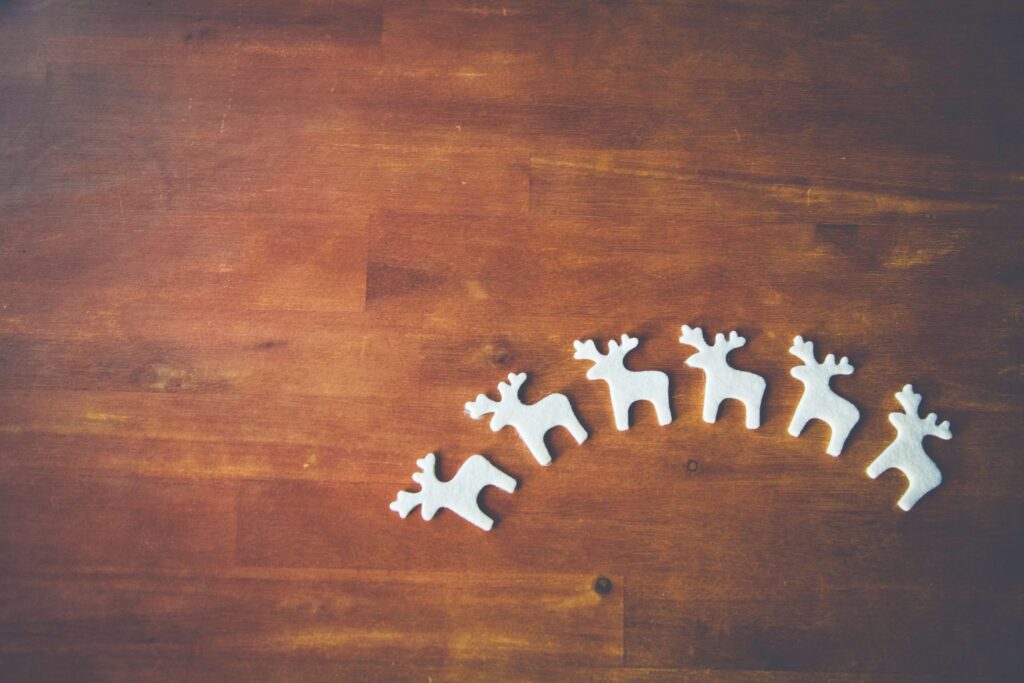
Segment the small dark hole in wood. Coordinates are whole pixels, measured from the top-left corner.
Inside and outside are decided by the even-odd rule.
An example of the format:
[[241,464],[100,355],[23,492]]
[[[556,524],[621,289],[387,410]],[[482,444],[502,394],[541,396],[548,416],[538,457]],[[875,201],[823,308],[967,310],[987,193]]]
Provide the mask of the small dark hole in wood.
[[594,583],[594,591],[600,595],[607,595],[612,591],[613,585],[610,579],[602,576],[597,578]]
[[690,459],[686,464],[687,471],[692,472],[698,472],[700,467],[698,461],[694,460],[695,459]]

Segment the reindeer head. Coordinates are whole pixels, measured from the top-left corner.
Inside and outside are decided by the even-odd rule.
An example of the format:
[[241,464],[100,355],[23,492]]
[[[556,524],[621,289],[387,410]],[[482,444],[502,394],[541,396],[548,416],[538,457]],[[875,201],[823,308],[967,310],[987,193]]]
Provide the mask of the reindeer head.
[[422,470],[412,475],[412,480],[421,486],[420,490],[414,493],[403,491],[398,492],[396,499],[388,505],[391,510],[398,512],[403,519],[407,517],[410,512],[418,506],[422,505],[421,514],[424,519],[429,521],[436,513],[439,508],[435,505],[428,502],[430,498],[430,492],[439,481],[436,476],[436,456],[432,453],[428,453],[424,458],[417,460],[417,466]]
[[586,342],[574,341],[575,352],[573,358],[579,360],[591,360],[595,365],[589,369],[586,376],[592,380],[607,379],[617,370],[624,369],[624,356],[638,345],[638,339],[622,334],[620,343],[613,340],[608,341],[608,354],[600,354],[593,340],[587,340]]
[[904,410],[904,414],[896,413],[890,413],[889,418],[891,423],[899,430],[903,428],[913,432],[919,438],[926,436],[935,436],[944,440],[948,440],[952,438],[949,420],[938,423],[936,413],[930,413],[924,418],[920,417],[919,411],[922,395],[915,392],[911,384],[906,384],[901,391],[894,395]]
[[728,353],[733,349],[743,346],[746,342],[745,338],[737,335],[736,331],[731,331],[727,339],[722,333],[716,333],[714,345],[706,344],[702,328],[691,328],[687,325],[683,325],[681,329],[680,344],[689,345],[697,349],[697,353],[691,355],[684,361],[688,366],[704,370],[708,368],[723,364]]
[[805,382],[820,379],[826,380],[835,375],[848,375],[854,373],[854,368],[844,355],[837,364],[834,354],[828,354],[822,363],[816,362],[813,342],[809,340],[805,341],[799,334],[793,341],[793,345],[788,352],[803,361],[804,365],[792,368],[790,374],[795,378]]
[[513,412],[512,408],[517,405],[521,405],[518,395],[520,388],[527,378],[527,373],[510,373],[508,377],[509,383],[502,382],[498,383],[498,391],[501,398],[499,402],[495,402],[484,394],[479,394],[474,402],[466,402],[465,411],[472,419],[480,419],[485,415],[494,413],[490,423],[491,430],[496,432],[508,425]]

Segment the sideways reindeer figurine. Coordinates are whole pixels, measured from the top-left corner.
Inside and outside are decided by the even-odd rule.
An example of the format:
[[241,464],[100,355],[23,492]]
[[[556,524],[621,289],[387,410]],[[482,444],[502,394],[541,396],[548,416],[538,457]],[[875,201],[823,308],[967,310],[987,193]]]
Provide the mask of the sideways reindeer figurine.
[[400,514],[403,519],[417,506],[421,506],[421,515],[424,520],[430,521],[441,507],[447,508],[485,531],[490,531],[494,521],[480,510],[477,500],[483,488],[490,485],[512,494],[517,484],[513,478],[500,471],[481,455],[473,455],[466,460],[452,479],[447,482],[438,481],[436,474],[436,458],[432,452],[423,458],[416,461],[421,471],[413,474],[412,479],[422,487],[417,493],[401,491],[389,507]]
[[947,441],[952,438],[949,421],[936,424],[937,416],[934,412],[922,419],[918,413],[922,396],[914,392],[912,385],[907,384],[895,396],[904,409],[904,413],[894,412],[889,414],[889,421],[896,428],[897,437],[867,468],[868,477],[874,479],[890,468],[900,469],[910,484],[897,504],[902,510],[909,511],[923,496],[941,483],[942,477],[939,469],[923,449],[923,439],[927,436],[935,436]]
[[614,340],[608,341],[608,354],[600,354],[592,339],[585,342],[574,341],[574,359],[592,361],[595,365],[586,373],[589,380],[604,380],[609,386],[616,428],[621,431],[629,430],[629,407],[637,401],[648,401],[654,405],[659,425],[664,426],[672,421],[668,389],[669,385],[668,376],[661,371],[632,371],[625,367],[624,358],[630,351],[638,346],[638,339],[622,334],[621,345]]
[[823,363],[816,363],[813,341],[804,341],[801,336],[796,336],[788,352],[803,361],[804,365],[792,368],[790,374],[805,385],[804,392],[798,404],[788,429],[790,436],[798,437],[811,419],[820,419],[831,427],[831,436],[826,452],[832,456],[839,456],[849,434],[860,418],[859,410],[848,400],[835,394],[828,384],[833,375],[850,375],[855,371],[845,355],[837,364],[833,354],[828,354]]
[[755,430],[760,424],[760,406],[766,386],[765,380],[756,374],[736,369],[728,365],[726,357],[730,351],[746,344],[746,339],[731,331],[727,340],[722,333],[716,334],[714,345],[708,345],[705,341],[702,329],[682,325],[679,343],[695,347],[698,351],[684,360],[688,366],[705,370],[705,386],[703,418],[706,423],[715,423],[721,401],[730,398],[737,399],[746,406],[746,428]]
[[523,404],[519,397],[520,388],[528,378],[526,373],[510,373],[507,382],[498,383],[498,390],[501,400],[497,403],[483,394],[478,395],[475,401],[465,403],[465,410],[472,419],[480,419],[487,414],[493,414],[490,424],[491,431],[496,432],[508,425],[513,426],[539,464],[546,466],[551,463],[551,457],[544,441],[546,432],[560,425],[568,430],[579,444],[583,443],[588,435],[575,414],[568,398],[558,393],[549,395],[534,404]]

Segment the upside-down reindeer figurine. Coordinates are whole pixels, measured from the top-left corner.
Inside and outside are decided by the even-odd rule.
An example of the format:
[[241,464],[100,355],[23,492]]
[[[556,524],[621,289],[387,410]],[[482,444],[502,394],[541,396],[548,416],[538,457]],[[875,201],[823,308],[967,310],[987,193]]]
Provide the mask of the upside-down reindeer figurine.
[[452,479],[446,482],[438,480],[436,474],[436,459],[434,453],[430,453],[416,462],[421,471],[413,474],[412,479],[422,488],[417,492],[400,491],[389,507],[400,514],[403,519],[417,506],[421,506],[421,515],[424,520],[430,521],[441,507],[447,508],[485,531],[489,531],[493,525],[493,520],[481,511],[477,500],[483,488],[489,485],[510,493],[516,489],[516,481],[495,467],[483,455],[473,455],[466,460]]
[[545,435],[551,429],[561,426],[568,430],[578,443],[582,444],[588,435],[575,414],[568,398],[560,393],[551,394],[533,404],[523,404],[519,397],[520,388],[528,378],[526,373],[510,373],[508,377],[508,383],[501,382],[497,385],[501,401],[495,402],[484,394],[478,395],[475,401],[465,403],[465,410],[472,419],[480,419],[489,414],[493,414],[490,424],[491,431],[496,432],[508,425],[513,426],[539,464],[546,466],[551,463],[551,456],[544,441]]
[[575,359],[592,361],[595,365],[586,373],[589,380],[604,380],[609,386],[616,428],[621,431],[629,429],[629,408],[636,401],[647,401],[652,403],[655,409],[659,425],[664,426],[672,421],[668,390],[669,386],[668,375],[659,371],[632,371],[624,366],[624,357],[639,344],[638,339],[622,334],[621,345],[614,340],[608,341],[608,354],[600,354],[592,339],[585,342],[574,341]]
[[889,413],[889,421],[896,428],[897,437],[866,469],[868,476],[874,479],[889,469],[896,468],[903,472],[910,484],[897,504],[902,510],[908,511],[927,493],[939,485],[943,479],[939,469],[923,449],[923,439],[927,436],[935,436],[944,440],[952,439],[949,420],[937,424],[937,414],[931,413],[924,419],[918,414],[922,396],[914,392],[912,385],[907,384],[895,396],[905,411]]
[[859,410],[848,400],[839,396],[829,387],[831,376],[853,374],[854,368],[845,356],[837,363],[833,354],[828,354],[822,363],[816,362],[813,341],[805,341],[801,336],[796,336],[788,352],[803,361],[804,365],[791,368],[790,374],[805,385],[804,392],[798,404],[788,429],[790,436],[798,437],[811,419],[820,419],[831,427],[831,436],[826,452],[832,456],[839,456],[849,434],[860,418]]
[[712,345],[707,344],[701,328],[691,328],[687,325],[682,325],[679,343],[695,347],[697,351],[684,361],[689,366],[705,371],[705,383],[703,420],[708,423],[715,423],[720,405],[723,400],[731,398],[741,401],[746,409],[746,428],[755,429],[760,426],[760,406],[767,383],[761,376],[731,367],[727,361],[727,355],[731,350],[744,346],[747,340],[731,330],[728,339],[718,332]]

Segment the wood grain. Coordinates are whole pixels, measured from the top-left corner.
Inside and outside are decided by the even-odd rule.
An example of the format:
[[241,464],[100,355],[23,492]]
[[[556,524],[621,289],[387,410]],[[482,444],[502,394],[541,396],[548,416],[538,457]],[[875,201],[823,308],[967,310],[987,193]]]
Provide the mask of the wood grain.
[[[1024,308],[1024,82],[1024,10],[1012,2],[633,2],[85,1],[11,0],[0,5],[0,667],[4,680],[340,680],[851,681],[1010,680],[1024,667],[1024,514],[1022,312]],[[482,500],[499,524],[486,535],[451,514],[401,520],[386,507],[429,450],[449,477],[468,454],[483,453],[520,482],[514,495],[488,490]],[[461,406],[512,371],[528,371],[527,400],[558,390],[570,396],[592,437],[580,448],[565,432],[551,435],[555,464],[542,470],[513,435],[467,419]],[[863,469],[892,440],[893,393],[910,381],[953,430],[954,440],[926,444],[946,479],[909,514],[894,507],[905,483],[895,472],[871,482]],[[742,332],[750,340],[733,361],[769,380],[761,430],[744,430],[740,406],[727,403],[713,428],[700,422],[702,379],[676,340],[681,323]],[[785,433],[801,390],[786,350],[797,333],[851,359],[858,372],[835,383],[864,416],[838,460],[824,455],[827,427],[813,423],[799,440]],[[588,382],[571,342],[629,331],[643,340],[629,365],[670,375],[675,422],[659,429],[648,405],[635,407],[631,431],[615,431],[604,384]]]

